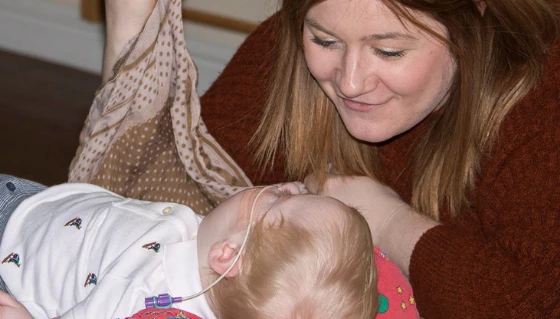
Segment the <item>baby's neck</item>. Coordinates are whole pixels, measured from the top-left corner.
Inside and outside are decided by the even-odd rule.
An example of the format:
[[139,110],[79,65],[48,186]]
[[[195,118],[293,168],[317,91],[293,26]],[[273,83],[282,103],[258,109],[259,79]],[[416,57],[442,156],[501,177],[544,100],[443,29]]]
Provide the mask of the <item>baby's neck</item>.
[[[201,282],[202,289],[205,289],[211,285],[215,281],[217,277],[215,272],[209,267],[200,266],[199,271]],[[216,313],[217,308],[213,299],[213,295],[210,292],[210,290],[218,288],[214,287],[210,289],[204,293],[204,297],[205,297],[209,306],[213,313]]]
[[215,272],[214,272],[207,266],[200,265],[199,267],[199,271],[201,282],[202,288],[204,289],[213,283],[216,277]]

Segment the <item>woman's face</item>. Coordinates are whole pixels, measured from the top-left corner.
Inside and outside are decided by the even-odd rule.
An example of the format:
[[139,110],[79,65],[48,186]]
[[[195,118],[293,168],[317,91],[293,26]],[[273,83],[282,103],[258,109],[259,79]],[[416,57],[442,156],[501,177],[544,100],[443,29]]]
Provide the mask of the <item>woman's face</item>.
[[[445,98],[451,83],[455,68],[454,63],[446,45],[409,23],[405,25],[379,0],[326,0],[312,7],[307,14],[304,25],[303,38],[305,57],[309,70],[335,105],[349,133],[360,140],[372,142],[382,142],[408,130],[416,125],[437,108]],[[423,16],[418,16],[419,21],[446,37],[446,29],[433,20]]]

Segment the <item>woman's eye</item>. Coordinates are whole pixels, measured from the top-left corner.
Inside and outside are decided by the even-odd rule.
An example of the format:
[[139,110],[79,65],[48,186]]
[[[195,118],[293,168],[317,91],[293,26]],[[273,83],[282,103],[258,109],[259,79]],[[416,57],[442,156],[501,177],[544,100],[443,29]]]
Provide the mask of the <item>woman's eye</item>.
[[383,57],[391,58],[400,57],[404,56],[404,51],[387,51],[385,50],[375,49],[375,53]]
[[336,42],[337,41],[326,41],[322,40],[317,37],[314,37],[310,40],[314,43],[326,48],[329,48],[333,46]]

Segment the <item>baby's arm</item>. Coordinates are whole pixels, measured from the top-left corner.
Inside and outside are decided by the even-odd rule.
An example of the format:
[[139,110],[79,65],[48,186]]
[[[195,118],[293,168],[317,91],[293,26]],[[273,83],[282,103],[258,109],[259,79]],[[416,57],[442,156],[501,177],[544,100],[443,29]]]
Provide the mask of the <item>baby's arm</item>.
[[7,293],[0,291],[0,318],[11,318],[30,319],[34,319],[31,315],[23,305],[15,300],[12,296]]

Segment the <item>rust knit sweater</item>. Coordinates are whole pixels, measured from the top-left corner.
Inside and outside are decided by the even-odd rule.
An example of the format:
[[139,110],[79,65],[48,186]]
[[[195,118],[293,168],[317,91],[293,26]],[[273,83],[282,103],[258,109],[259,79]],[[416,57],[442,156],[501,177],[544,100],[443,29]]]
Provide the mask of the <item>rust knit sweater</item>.
[[[541,83],[512,110],[500,129],[499,138],[492,151],[482,162],[482,170],[473,193],[469,195],[473,209],[461,212],[458,218],[452,219],[444,213],[443,224],[425,233],[414,249],[410,267],[410,278],[421,315],[427,319],[472,318],[560,318],[560,294],[557,289],[560,281],[560,52],[557,46],[552,49]],[[280,159],[272,173],[261,177],[252,162],[247,144],[258,123],[266,92],[267,79],[275,56],[274,20],[268,20],[250,35],[221,75],[202,98],[202,116],[210,131],[256,183],[265,184],[282,181],[283,175],[282,163]],[[407,201],[411,198],[411,173],[406,164],[407,155],[415,148],[415,142],[422,138],[420,125],[380,148],[383,166],[382,179]]]

